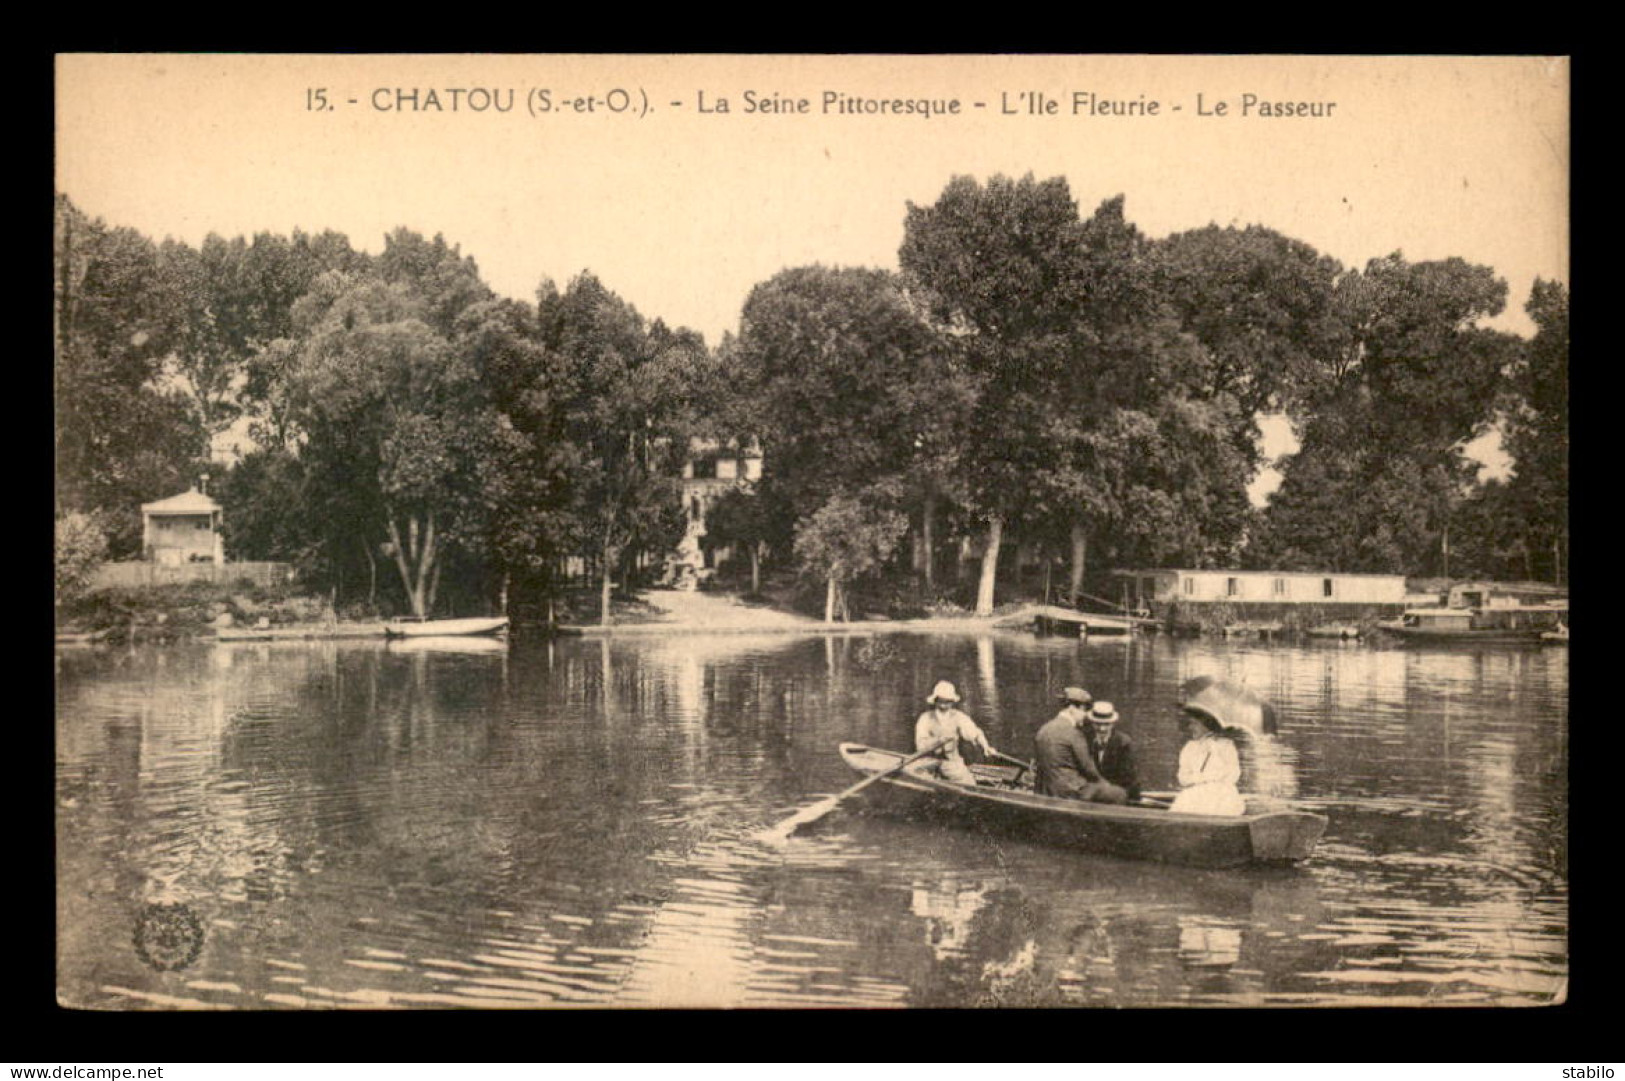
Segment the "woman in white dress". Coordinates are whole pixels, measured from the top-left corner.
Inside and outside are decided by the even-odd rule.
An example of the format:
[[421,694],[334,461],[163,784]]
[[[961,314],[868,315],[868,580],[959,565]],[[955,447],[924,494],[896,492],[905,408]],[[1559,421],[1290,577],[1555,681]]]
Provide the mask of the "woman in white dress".
[[1178,771],[1179,792],[1169,808],[1170,812],[1218,815],[1239,815],[1245,813],[1245,801],[1238,789],[1241,771],[1238,752],[1233,741],[1225,736],[1218,720],[1204,711],[1186,705],[1180,724],[1187,740],[1180,752]]

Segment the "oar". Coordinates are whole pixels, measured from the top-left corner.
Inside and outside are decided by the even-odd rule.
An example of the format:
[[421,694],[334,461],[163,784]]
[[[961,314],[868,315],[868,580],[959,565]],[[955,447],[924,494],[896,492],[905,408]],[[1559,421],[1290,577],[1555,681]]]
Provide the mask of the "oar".
[[878,781],[898,772],[913,762],[934,754],[950,741],[946,739],[903,759],[894,766],[870,775],[843,791],[812,804],[786,819],[771,829],[756,834],[757,839],[769,843],[783,843],[796,830],[825,816],[845,799]]
[[1018,783],[1025,773],[1034,769],[1034,764],[996,751],[990,756],[1000,759],[1009,764],[1020,767],[1020,771],[1011,783]]

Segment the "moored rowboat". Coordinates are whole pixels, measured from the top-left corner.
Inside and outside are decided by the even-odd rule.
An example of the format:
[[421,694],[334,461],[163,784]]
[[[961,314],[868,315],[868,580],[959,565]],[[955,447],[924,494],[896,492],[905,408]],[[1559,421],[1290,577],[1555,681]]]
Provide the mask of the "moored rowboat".
[[[1020,769],[981,765],[972,768],[979,781],[974,787],[904,770],[867,789],[871,800],[883,807],[998,830],[1022,839],[1119,857],[1212,867],[1298,862],[1309,857],[1328,823],[1323,816],[1301,811],[1263,811],[1236,816],[1173,814],[1160,805],[1142,804],[1117,806],[1042,796],[1014,785]],[[852,743],[840,744],[842,760],[857,773],[871,775],[895,766],[905,755]]]
[[1345,640],[1361,638],[1362,630],[1358,624],[1346,623],[1328,623],[1312,627],[1305,633],[1312,638],[1328,638]]
[[411,638],[499,634],[506,630],[509,620],[504,617],[483,618],[444,619],[415,621],[409,620],[399,620],[386,623],[384,629],[386,636],[396,638]]

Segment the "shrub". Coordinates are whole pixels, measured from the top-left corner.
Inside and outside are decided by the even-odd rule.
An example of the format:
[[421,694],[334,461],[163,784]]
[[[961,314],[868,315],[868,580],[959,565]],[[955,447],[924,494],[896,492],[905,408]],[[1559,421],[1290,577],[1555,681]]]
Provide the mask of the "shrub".
[[57,605],[77,599],[86,592],[96,569],[105,559],[108,548],[107,534],[99,519],[93,514],[71,512],[56,519],[55,552],[55,577]]

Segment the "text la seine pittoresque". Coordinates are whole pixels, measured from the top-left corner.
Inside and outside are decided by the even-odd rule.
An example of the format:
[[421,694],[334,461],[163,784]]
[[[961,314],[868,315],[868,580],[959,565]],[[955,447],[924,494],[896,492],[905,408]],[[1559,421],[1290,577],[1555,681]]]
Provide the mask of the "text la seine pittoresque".
[[980,98],[899,95],[877,96],[828,88],[813,94],[747,89],[740,91],[696,90],[692,97],[661,98],[643,88],[582,89],[491,87],[377,87],[361,97],[350,97],[327,88],[307,88],[305,106],[309,112],[329,112],[358,105],[379,113],[410,114],[476,113],[485,114],[527,113],[532,116],[605,115],[644,117],[661,110],[707,116],[802,117],[911,117],[924,119],[975,116],[1087,119],[1192,117],[1241,120],[1326,119],[1336,116],[1339,102],[1330,100],[1282,100],[1254,91],[1226,94],[1199,93],[1183,101],[1142,94],[1118,97],[1089,90],[1054,91],[1015,88]]

